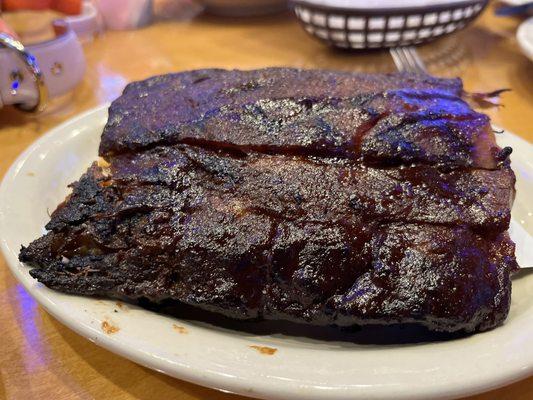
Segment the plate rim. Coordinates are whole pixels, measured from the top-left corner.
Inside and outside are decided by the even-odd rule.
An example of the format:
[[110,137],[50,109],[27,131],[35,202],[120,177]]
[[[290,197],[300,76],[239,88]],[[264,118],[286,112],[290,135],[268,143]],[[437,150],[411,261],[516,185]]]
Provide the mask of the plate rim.
[[[171,370],[163,368],[168,362],[146,357],[136,349],[121,344],[120,341],[91,326],[81,323],[75,317],[70,318],[63,313],[58,305],[41,290],[35,291],[30,284],[35,281],[26,279],[19,267],[18,255],[8,244],[3,233],[6,229],[3,201],[10,184],[16,181],[18,172],[31,155],[60,135],[66,128],[83,120],[107,111],[110,104],[106,103],[79,114],[50,129],[26,148],[16,159],[5,174],[0,185],[0,247],[10,271],[32,297],[50,314],[64,325],[78,334],[104,348],[139,364],[179,379],[226,392],[262,398],[322,399],[324,394],[322,390],[316,393],[316,386],[308,383],[292,384],[292,386],[274,387],[279,381],[265,381],[258,388],[258,382],[248,383],[246,378],[234,376],[230,379],[219,371],[196,368],[176,361]],[[394,399],[444,399],[475,394],[510,384],[533,374],[533,362],[526,368],[506,369],[505,373],[489,374],[475,380],[469,380],[467,384],[460,388],[451,388],[443,383],[430,387],[413,387],[413,391],[405,392],[400,390],[394,393]],[[328,396],[333,399],[353,399],[363,396],[374,399],[383,399],[390,398],[390,387],[374,385],[374,390],[368,391],[364,388],[347,390],[347,387],[329,387]],[[527,140],[506,130],[513,138],[531,146]],[[245,389],[253,385],[253,394]],[[354,390],[360,390],[357,394]]]

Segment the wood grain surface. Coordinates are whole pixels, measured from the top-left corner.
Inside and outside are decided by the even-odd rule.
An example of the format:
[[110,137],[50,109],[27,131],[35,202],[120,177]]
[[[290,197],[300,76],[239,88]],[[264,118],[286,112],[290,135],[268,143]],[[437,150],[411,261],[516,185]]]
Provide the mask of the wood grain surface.
[[[391,57],[385,52],[350,53],[332,50],[310,38],[290,14],[269,17],[232,20],[205,16],[189,21],[172,21],[159,22],[141,30],[122,32],[108,32],[85,45],[88,68],[83,82],[72,96],[55,101],[48,113],[35,117],[20,113],[11,108],[0,109],[0,177],[26,147],[52,127],[78,113],[117,97],[127,82],[162,73],[206,67],[248,68],[279,66],[313,67],[372,72],[394,71]],[[102,399],[125,400],[180,399],[236,400],[245,398],[211,390],[168,377],[137,365],[96,346],[62,325],[44,311],[15,280],[0,256],[0,399],[18,400],[41,399]],[[515,38],[515,31],[520,20],[495,18],[490,7],[480,19],[465,31],[421,48],[421,53],[433,74],[441,76],[461,76],[468,91],[481,92],[510,87],[512,91],[503,95],[503,106],[486,111],[495,123],[533,142],[533,63],[521,54]],[[472,400],[520,400],[533,399],[533,377],[497,390],[468,398]],[[35,14],[35,25],[22,18],[25,26],[43,26],[42,15]]]

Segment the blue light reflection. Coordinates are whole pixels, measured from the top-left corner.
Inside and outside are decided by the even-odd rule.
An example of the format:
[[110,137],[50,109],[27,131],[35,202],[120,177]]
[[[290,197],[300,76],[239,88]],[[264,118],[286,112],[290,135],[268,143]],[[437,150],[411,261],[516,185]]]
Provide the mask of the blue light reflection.
[[24,350],[26,353],[24,359],[27,372],[31,373],[41,368],[46,364],[43,358],[44,351],[42,345],[42,338],[39,329],[36,324],[36,320],[38,317],[38,306],[36,301],[29,295],[21,284],[17,284],[16,289],[18,304],[20,308],[18,314],[20,316],[19,321],[25,338],[29,345],[24,346]]

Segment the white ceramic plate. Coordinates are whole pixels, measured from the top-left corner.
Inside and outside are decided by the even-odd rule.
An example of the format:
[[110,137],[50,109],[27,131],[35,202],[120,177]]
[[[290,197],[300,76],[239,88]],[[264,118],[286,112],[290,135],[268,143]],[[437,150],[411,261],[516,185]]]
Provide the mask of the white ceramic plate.
[[[96,157],[100,134],[107,117],[106,107],[100,107],[65,123],[45,135],[19,157],[7,174],[0,188],[0,233],[2,250],[14,275],[46,310],[63,323],[95,343],[148,367],[179,378],[214,388],[262,398],[319,400],[328,399],[435,399],[451,398],[494,388],[533,374],[533,295],[533,274],[523,272],[514,281],[511,313],[505,325],[489,332],[450,341],[396,345],[357,344],[348,342],[278,334],[255,334],[198,322],[176,319],[129,305],[120,307],[113,301],[65,295],[48,289],[31,278],[26,267],[16,260],[21,244],[26,244],[43,233],[43,227],[48,219],[47,210],[53,210],[67,193],[66,185],[75,180]],[[518,193],[513,211],[518,233],[533,232],[533,150],[531,144],[507,132],[498,136],[500,144],[511,145],[515,151],[512,155],[513,165],[518,177]],[[264,346],[276,350],[273,355],[264,354],[252,346]],[[104,322],[119,329],[116,333],[105,333],[102,328]]]
[[517,39],[520,46],[523,52],[529,59],[533,61],[533,16],[522,23],[519,27],[517,31]]

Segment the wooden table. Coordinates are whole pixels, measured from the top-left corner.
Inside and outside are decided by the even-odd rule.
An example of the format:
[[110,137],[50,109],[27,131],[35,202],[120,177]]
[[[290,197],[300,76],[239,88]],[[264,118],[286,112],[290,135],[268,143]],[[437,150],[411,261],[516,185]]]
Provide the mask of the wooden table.
[[[4,173],[21,151],[49,129],[75,114],[116,98],[127,82],[173,71],[206,67],[251,68],[278,65],[369,71],[394,71],[392,61],[386,52],[354,53],[333,51],[308,37],[289,14],[259,19],[228,20],[204,17],[188,22],[160,22],[142,30],[127,32],[109,32],[85,46],[88,68],[84,81],[73,96],[48,114],[36,118],[8,109],[0,110],[0,176]],[[225,394],[174,379],[142,367],[98,347],[66,328],[45,312],[15,280],[0,256],[0,399],[18,400],[23,399],[182,399],[236,400],[242,397]],[[512,88],[503,97],[504,106],[487,111],[496,123],[533,142],[533,64],[521,54],[515,39],[517,20],[495,19],[490,9],[471,27],[463,32],[425,47],[421,51],[433,73],[442,76],[461,75],[469,91],[489,91],[501,88]],[[469,398],[479,400],[524,400],[533,398],[533,377],[504,388]]]

